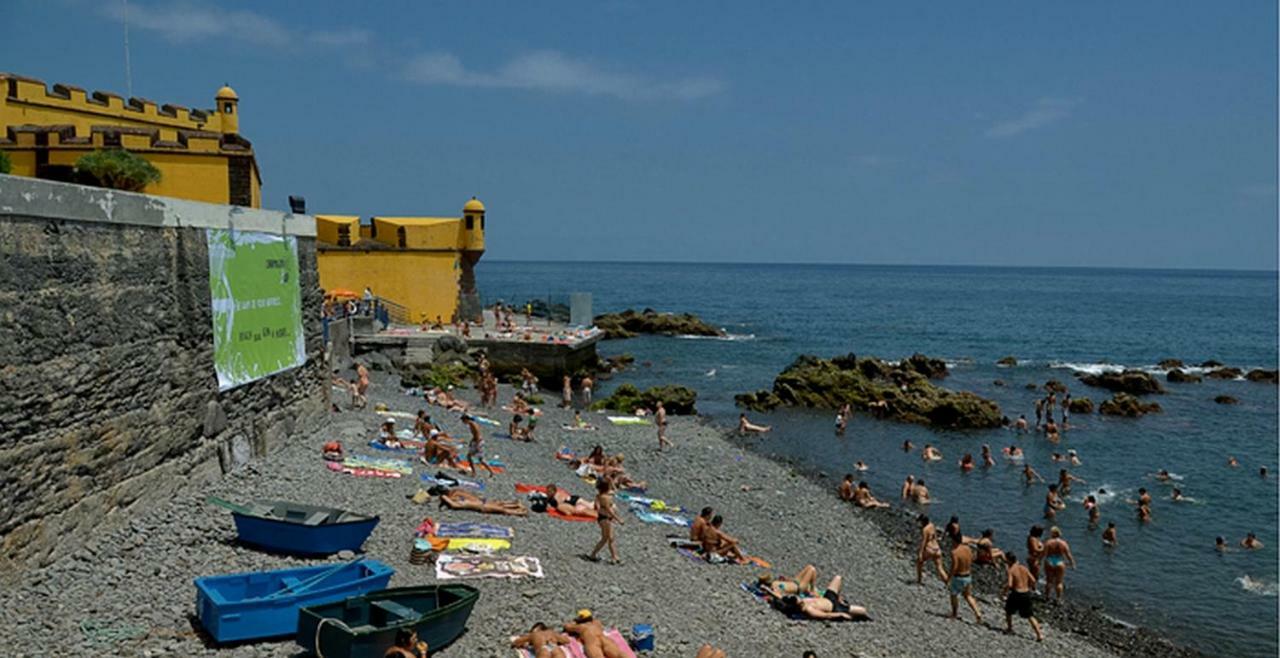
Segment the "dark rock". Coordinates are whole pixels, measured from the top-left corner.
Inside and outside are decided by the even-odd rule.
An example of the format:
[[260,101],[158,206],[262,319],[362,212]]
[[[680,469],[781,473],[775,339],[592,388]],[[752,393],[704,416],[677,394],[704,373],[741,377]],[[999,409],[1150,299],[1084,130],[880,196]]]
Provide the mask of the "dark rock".
[[1203,380],[1199,375],[1188,373],[1175,367],[1167,372],[1166,377],[1167,381],[1175,383],[1198,383]]
[[1214,402],[1225,405],[1233,405],[1239,403],[1238,399],[1228,395],[1219,395],[1214,398]]
[[1028,383],[1025,385],[1025,389],[1030,390],[1038,390],[1039,386],[1037,384],[1033,383]]
[[1006,356],[997,360],[996,364],[1000,366],[1010,367],[1017,366],[1018,362],[1016,358],[1012,356]]
[[668,413],[674,415],[690,415],[696,413],[695,407],[697,392],[687,387],[676,385],[668,385],[653,387],[642,392],[633,384],[622,384],[609,397],[594,403],[591,409],[603,409],[631,413],[638,408],[653,410],[660,400]]
[[1044,386],[1044,390],[1056,393],[1066,393],[1068,389],[1067,389],[1066,385],[1059,381],[1051,379],[1045,382]]
[[1158,362],[1157,366],[1162,369],[1169,370],[1185,367],[1183,361],[1178,359],[1168,358],[1169,359],[1164,359]]
[[1095,374],[1087,374],[1079,376],[1080,381],[1087,385],[1102,388],[1113,391],[1139,395],[1155,393],[1164,393],[1163,385],[1152,375],[1145,372],[1134,370],[1112,371]]
[[847,403],[859,409],[872,410],[899,421],[954,428],[992,428],[1001,426],[1001,414],[998,404],[968,392],[957,392],[935,386],[920,369],[936,373],[938,369],[930,365],[931,359],[919,355],[895,365],[875,358],[857,358],[852,355],[826,360],[809,355],[801,355],[775,378],[772,390],[739,395],[734,398],[739,405],[756,410],[766,410],[782,405],[821,408],[836,408]]
[[1244,373],[1239,368],[1229,367],[1221,367],[1206,373],[1205,376],[1211,379],[1226,380],[1233,380],[1242,377]]
[[1128,393],[1118,392],[1112,398],[1105,401],[1099,406],[1099,414],[1132,417],[1139,417],[1148,413],[1158,413],[1163,410],[1158,403],[1146,403]]
[[1278,384],[1278,370],[1273,370],[1255,369],[1249,371],[1245,376],[1247,380],[1254,382]]
[[1068,403],[1068,409],[1071,413],[1078,414],[1088,414],[1094,412],[1094,403],[1089,397],[1072,397]]
[[725,336],[725,331],[706,323],[694,314],[659,313],[651,309],[644,309],[641,313],[628,308],[625,312],[599,315],[594,318],[594,325],[603,331],[605,339],[631,338],[641,334],[715,336]]
[[1007,384],[1002,380],[997,379],[992,382],[992,385],[998,387],[1003,387]]
[[1199,367],[1206,368],[1215,368],[1223,366],[1224,364],[1218,361],[1214,360],[1208,360],[1201,363]]
[[913,370],[930,379],[941,379],[946,377],[948,373],[946,363],[940,359],[930,358],[917,352],[900,364],[905,368]]

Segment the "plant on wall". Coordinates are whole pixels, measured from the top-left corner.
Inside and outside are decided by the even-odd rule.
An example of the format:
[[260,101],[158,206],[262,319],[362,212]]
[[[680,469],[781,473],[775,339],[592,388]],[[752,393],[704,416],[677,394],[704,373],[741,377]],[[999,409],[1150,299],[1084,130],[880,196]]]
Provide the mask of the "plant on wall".
[[78,173],[86,183],[113,189],[140,192],[149,184],[160,181],[161,173],[157,168],[145,159],[122,149],[110,149],[91,152],[79,158],[75,165]]
[[9,174],[11,170],[11,162],[9,157],[6,152],[0,150],[0,174]]

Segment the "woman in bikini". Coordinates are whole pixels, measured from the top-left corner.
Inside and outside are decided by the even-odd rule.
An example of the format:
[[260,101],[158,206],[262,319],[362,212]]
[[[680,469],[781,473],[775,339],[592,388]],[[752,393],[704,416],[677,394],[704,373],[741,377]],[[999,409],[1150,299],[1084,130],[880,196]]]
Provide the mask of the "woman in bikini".
[[940,579],[945,582],[948,578],[942,563],[942,553],[936,529],[927,516],[922,514],[916,519],[921,528],[921,535],[916,562],[917,584],[923,584],[923,567],[926,562],[933,562]]
[[1063,596],[1065,585],[1065,575],[1068,564],[1073,569],[1077,566],[1068,544],[1061,536],[1060,529],[1055,526],[1050,529],[1050,539],[1044,543],[1044,563],[1046,582],[1046,595],[1055,594],[1059,601]]
[[860,606],[852,605],[845,601],[840,594],[842,580],[841,576],[835,576],[820,596],[802,599],[798,601],[799,611],[812,619],[823,620],[855,620],[868,618],[866,609]]
[[758,579],[758,587],[779,599],[788,596],[797,596],[801,594],[816,595],[817,568],[810,564],[804,567],[792,578],[787,577],[775,578],[770,574],[761,575]]
[[1043,528],[1038,525],[1033,525],[1030,530],[1026,542],[1027,554],[1026,565],[1032,576],[1034,581],[1038,583],[1040,574],[1040,565],[1044,555],[1044,544],[1041,540],[1043,533]]
[[583,499],[576,495],[572,495],[553,484],[547,484],[546,493],[549,505],[561,513],[570,516],[588,517],[593,519],[597,518],[597,513],[593,502]]

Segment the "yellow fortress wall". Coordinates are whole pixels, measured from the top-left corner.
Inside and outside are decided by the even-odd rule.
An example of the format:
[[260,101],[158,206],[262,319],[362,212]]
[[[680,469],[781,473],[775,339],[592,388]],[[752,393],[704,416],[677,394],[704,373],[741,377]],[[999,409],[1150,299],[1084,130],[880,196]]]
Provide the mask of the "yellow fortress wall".
[[213,203],[261,207],[261,180],[251,143],[239,134],[238,94],[227,85],[215,92],[214,109],[199,110],[137,98],[125,99],[115,94],[59,84],[49,88],[40,80],[0,72],[0,148],[9,154],[14,175],[65,181],[75,180],[72,168],[79,157],[95,150],[121,147],[148,160],[161,171],[162,180],[145,188],[144,193]]
[[475,320],[480,314],[479,298],[475,288],[474,267],[484,252],[485,207],[474,197],[464,205],[462,217],[372,217],[368,225],[360,225],[359,217],[347,215],[317,215],[317,261],[321,287],[327,291],[345,289],[359,294],[368,286],[376,296],[406,307],[411,322],[432,322],[438,317],[446,323],[461,319]]

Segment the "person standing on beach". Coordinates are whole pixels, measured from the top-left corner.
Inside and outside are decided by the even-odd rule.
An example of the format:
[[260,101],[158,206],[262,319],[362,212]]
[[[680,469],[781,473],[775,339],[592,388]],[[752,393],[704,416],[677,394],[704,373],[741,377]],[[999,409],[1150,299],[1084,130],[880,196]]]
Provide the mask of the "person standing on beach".
[[932,562],[940,579],[946,583],[947,575],[942,563],[942,554],[937,535],[936,527],[932,524],[927,515],[922,514],[916,519],[921,528],[921,535],[916,562],[917,584],[923,584],[923,569],[925,562]]
[[1030,529],[1026,542],[1027,552],[1027,567],[1033,578],[1033,585],[1039,581],[1040,571],[1040,565],[1044,555],[1044,545],[1042,541],[1043,529],[1040,525],[1033,525]]
[[953,545],[951,553],[951,569],[944,580],[947,584],[951,610],[950,619],[958,619],[958,600],[962,597],[973,612],[977,625],[983,625],[982,616],[972,592],[972,575],[973,553],[960,534],[956,533],[951,538]]
[[592,403],[592,397],[593,381],[589,375],[583,377],[580,383],[580,388],[583,407],[588,408]]
[[667,420],[667,413],[662,401],[659,400],[656,406],[655,417],[655,422],[657,429],[657,434],[659,445],[659,451],[668,446],[672,445],[668,440],[666,436]]
[[562,385],[562,408],[569,408],[573,406],[573,394],[572,381],[570,376],[567,374],[563,376]]
[[470,431],[471,435],[466,459],[470,464],[472,477],[478,476],[477,465],[482,466],[488,471],[490,478],[494,477],[495,473],[491,466],[486,463],[483,453],[484,440],[479,426],[470,415],[464,414],[460,418]]
[[1044,560],[1046,587],[1046,596],[1053,594],[1061,601],[1065,588],[1065,575],[1068,564],[1074,569],[1076,564],[1068,543],[1062,538],[1060,529],[1055,526],[1050,529],[1050,538],[1044,545],[1045,555]]
[[1035,634],[1037,642],[1042,642],[1044,638],[1039,622],[1034,616],[1033,599],[1032,594],[1035,589],[1036,579],[1024,565],[1018,563],[1016,555],[1011,551],[1004,555],[1008,565],[1006,581],[1003,590],[1005,597],[1006,626],[1005,634],[1013,634],[1013,615],[1017,614],[1028,621]]
[[606,545],[610,553],[612,564],[620,564],[614,533],[614,525],[623,523],[617,512],[611,487],[607,478],[599,478],[596,484],[597,494],[595,502],[597,514],[597,521],[601,534],[601,538],[587,558],[593,561],[599,561],[598,554]]
[[360,408],[367,406],[367,393],[371,385],[369,372],[365,366],[361,363],[357,362],[356,366],[357,380],[355,384],[352,407],[357,406],[357,401]]

